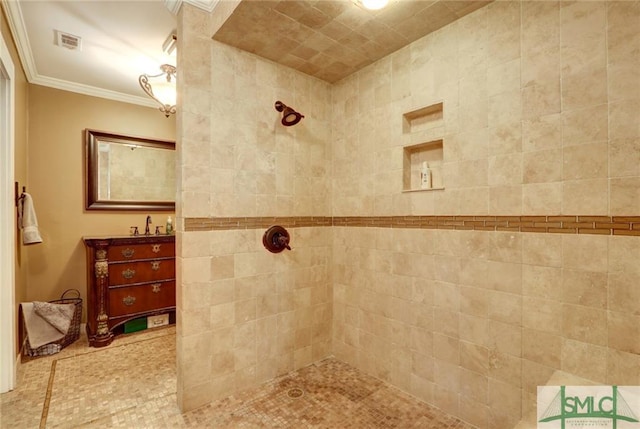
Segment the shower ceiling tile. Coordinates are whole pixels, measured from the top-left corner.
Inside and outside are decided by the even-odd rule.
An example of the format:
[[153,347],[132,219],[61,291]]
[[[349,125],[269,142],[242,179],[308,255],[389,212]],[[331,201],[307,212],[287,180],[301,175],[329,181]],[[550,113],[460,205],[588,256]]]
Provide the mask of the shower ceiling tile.
[[243,0],[224,24],[213,36],[214,40],[230,45],[287,66],[331,83],[338,81],[362,68],[428,34],[488,4],[493,0],[438,0],[434,1],[416,0],[391,0],[386,8],[376,11],[366,10],[355,0]]

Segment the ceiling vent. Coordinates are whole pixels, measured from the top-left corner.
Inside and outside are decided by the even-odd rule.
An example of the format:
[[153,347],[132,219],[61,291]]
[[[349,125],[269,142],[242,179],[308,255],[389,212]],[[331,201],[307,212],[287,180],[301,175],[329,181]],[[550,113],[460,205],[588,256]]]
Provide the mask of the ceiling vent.
[[81,50],[81,38],[77,36],[66,33],[56,30],[56,44],[59,46],[64,47],[71,50]]

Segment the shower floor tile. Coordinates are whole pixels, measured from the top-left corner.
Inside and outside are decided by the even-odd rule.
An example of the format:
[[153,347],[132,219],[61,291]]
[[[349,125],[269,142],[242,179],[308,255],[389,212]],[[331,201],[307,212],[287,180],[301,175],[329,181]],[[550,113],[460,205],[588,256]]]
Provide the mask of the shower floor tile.
[[181,413],[176,404],[175,326],[122,336],[105,348],[89,348],[84,337],[56,355],[25,360],[19,370],[18,389],[0,396],[0,428],[232,428],[398,428],[469,429],[473,427],[335,359],[329,358],[275,379],[260,386],[220,400],[186,413]]

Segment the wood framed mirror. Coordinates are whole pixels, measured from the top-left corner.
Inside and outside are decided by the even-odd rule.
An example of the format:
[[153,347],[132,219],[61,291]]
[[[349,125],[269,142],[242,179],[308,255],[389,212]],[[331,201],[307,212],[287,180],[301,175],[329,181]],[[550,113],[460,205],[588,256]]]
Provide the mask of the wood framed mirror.
[[120,210],[175,211],[176,182],[175,177],[175,141],[116,134],[108,132],[85,129],[85,210]]

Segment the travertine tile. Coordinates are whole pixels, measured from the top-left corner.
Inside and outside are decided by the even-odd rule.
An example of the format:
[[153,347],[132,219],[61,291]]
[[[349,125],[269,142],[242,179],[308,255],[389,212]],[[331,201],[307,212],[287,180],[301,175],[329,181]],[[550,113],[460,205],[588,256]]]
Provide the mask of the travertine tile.
[[569,304],[563,304],[563,319],[562,323],[564,336],[567,338],[580,341],[587,343],[603,346],[607,344],[607,311],[593,308]]
[[[176,403],[175,343],[175,327],[121,336],[109,347],[98,349],[88,348],[85,337],[56,355],[30,360],[21,365],[19,389],[1,396],[2,426],[26,428],[47,427],[202,427],[206,426],[225,427],[261,425],[284,427],[340,427],[347,423],[352,427],[387,427],[392,421],[394,427],[459,428],[472,427],[452,417],[334,359],[324,360],[235,395],[223,394],[233,390],[229,380],[237,387],[253,383],[254,368],[238,374],[234,379],[217,377],[214,384],[205,383],[196,385],[189,393],[188,402],[193,403],[205,398],[204,407],[182,414]],[[112,368],[108,375],[96,378],[96,366]],[[210,403],[210,398],[221,395],[221,399]],[[51,396],[43,403],[47,391]]]
[[540,183],[557,182],[561,180],[563,173],[563,164],[562,160],[563,154],[562,150],[558,149],[540,150],[523,154],[522,167],[522,183]]
[[601,383],[605,383],[607,367],[606,363],[607,357],[606,348],[599,346],[569,339],[564,339],[562,347],[562,370],[586,379]]
[[607,274],[587,271],[563,270],[563,278],[562,287],[563,301],[566,303],[574,304],[601,309],[608,309],[607,288]]

